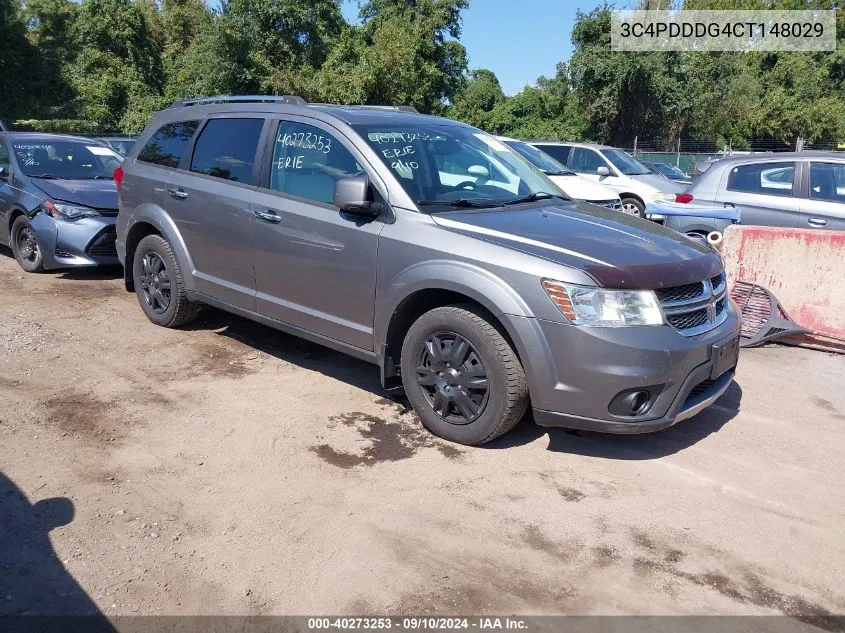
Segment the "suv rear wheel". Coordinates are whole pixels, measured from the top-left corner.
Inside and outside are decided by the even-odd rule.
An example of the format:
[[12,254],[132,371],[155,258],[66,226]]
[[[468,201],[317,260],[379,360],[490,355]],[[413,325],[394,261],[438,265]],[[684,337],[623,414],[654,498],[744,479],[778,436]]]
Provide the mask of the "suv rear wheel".
[[155,324],[171,328],[181,326],[195,319],[199,311],[199,307],[188,300],[185,293],[182,274],[171,247],[165,239],[158,235],[148,235],[140,241],[135,251],[133,263],[133,277],[135,290],[141,307],[148,318]]
[[35,232],[28,218],[22,215],[13,222],[10,237],[10,243],[15,258],[23,270],[31,273],[44,272],[42,249],[37,240]]
[[424,314],[410,328],[402,345],[401,370],[404,389],[411,404],[428,430],[441,437],[461,444],[474,445],[486,443],[512,429],[524,415],[529,402],[527,381],[522,365],[507,340],[473,305],[454,305],[436,308]]

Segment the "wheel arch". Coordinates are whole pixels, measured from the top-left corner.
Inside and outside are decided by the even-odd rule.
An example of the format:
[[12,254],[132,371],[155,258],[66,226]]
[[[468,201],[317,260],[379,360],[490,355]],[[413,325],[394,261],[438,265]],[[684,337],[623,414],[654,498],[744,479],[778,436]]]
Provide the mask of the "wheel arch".
[[175,255],[182,272],[182,276],[186,291],[190,292],[194,289],[193,276],[193,264],[181,234],[173,221],[161,208],[150,205],[139,208],[127,226],[124,249],[124,285],[129,292],[134,291],[133,273],[134,257],[137,246],[143,238],[149,235],[159,235],[168,241]]
[[7,221],[5,226],[3,235],[10,246],[11,244],[11,232],[12,226],[17,218],[24,215],[28,215],[24,209],[18,206],[13,206],[7,214]]
[[[466,264],[445,265],[441,262],[432,265],[424,264],[413,267],[395,279],[386,298],[378,303],[375,334],[383,387],[390,389],[400,386],[399,375],[402,342],[412,323],[424,313],[437,307],[462,303],[475,306],[506,339],[521,360],[524,353],[521,343],[501,315],[533,316],[529,308],[518,294],[502,280],[487,271]],[[427,275],[436,270],[437,274]]]

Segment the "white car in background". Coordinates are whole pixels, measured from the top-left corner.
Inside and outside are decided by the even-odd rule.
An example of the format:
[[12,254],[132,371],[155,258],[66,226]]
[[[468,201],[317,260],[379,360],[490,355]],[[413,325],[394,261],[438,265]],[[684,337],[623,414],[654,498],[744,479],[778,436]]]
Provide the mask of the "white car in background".
[[502,142],[527,160],[542,172],[570,198],[582,200],[618,211],[622,210],[621,199],[615,191],[604,185],[581,177],[544,152],[523,141],[506,137],[496,137]]
[[[640,216],[644,215],[646,202],[662,200],[674,201],[677,194],[686,192],[687,186],[676,183],[651,170],[622,150],[604,145],[585,143],[561,142],[532,142],[531,145],[550,155],[581,176],[610,187],[620,196],[624,212]],[[663,218],[652,216],[652,219],[660,220]]]

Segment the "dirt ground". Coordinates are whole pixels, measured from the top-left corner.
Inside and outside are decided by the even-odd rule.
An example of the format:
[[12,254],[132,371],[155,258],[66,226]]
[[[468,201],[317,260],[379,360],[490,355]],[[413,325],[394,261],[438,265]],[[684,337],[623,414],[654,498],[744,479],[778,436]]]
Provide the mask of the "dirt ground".
[[377,368],[211,309],[186,331],[168,331],[149,323],[114,271],[24,275],[5,250],[0,259],[0,614],[75,612],[97,609],[106,614],[744,614],[787,613],[829,630],[839,630],[829,615],[845,613],[845,357],[779,346],[743,351],[736,385],[713,408],[667,431],[648,436],[622,437],[541,429],[526,419],[518,429],[485,448],[463,448],[427,435],[413,414],[380,391]]

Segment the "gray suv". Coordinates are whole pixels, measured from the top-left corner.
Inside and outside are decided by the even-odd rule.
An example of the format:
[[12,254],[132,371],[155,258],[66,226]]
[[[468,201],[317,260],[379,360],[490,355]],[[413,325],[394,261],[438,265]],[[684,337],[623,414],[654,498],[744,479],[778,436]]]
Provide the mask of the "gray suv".
[[202,304],[212,305],[361,358],[378,366],[386,390],[403,390],[425,426],[439,436],[465,444],[483,444],[517,425],[530,403],[537,424],[622,433],[659,430],[691,416],[716,400],[730,386],[738,356],[739,318],[727,295],[721,259],[713,250],[651,222],[566,198],[544,175],[495,138],[471,126],[401,108],[308,104],[298,97],[219,97],[180,102],[155,116],[115,175],[119,187],[118,254],[125,264],[127,289],[135,291],[144,313],[156,324],[172,328],[189,322]]

